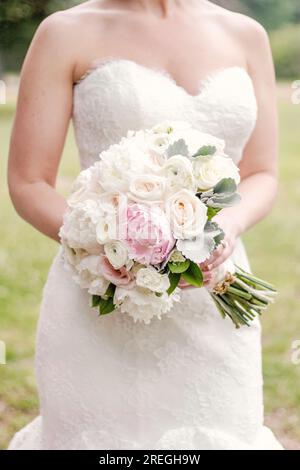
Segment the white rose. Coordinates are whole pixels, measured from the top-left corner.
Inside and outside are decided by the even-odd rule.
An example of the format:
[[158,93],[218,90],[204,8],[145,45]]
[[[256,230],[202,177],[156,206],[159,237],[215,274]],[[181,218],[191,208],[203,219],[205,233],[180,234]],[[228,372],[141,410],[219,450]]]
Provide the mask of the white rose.
[[104,245],[104,251],[111,265],[117,270],[126,265],[128,261],[128,252],[124,244],[118,240],[114,240],[109,242]]
[[139,269],[137,273],[136,279],[136,283],[139,287],[143,287],[155,292],[159,293],[163,293],[167,291],[170,286],[168,275],[159,273],[155,268],[150,266],[148,267]]
[[59,232],[61,239],[65,242],[72,248],[81,248],[88,251],[97,248],[98,244],[97,242],[96,229],[98,223],[102,215],[102,211],[97,201],[89,199],[79,203],[75,206],[67,211],[64,216],[64,223]]
[[193,165],[194,175],[196,182],[197,188],[204,191],[207,190],[212,189],[218,182],[224,178],[232,178],[239,185],[240,179],[239,170],[231,158],[216,154],[215,155],[202,157],[202,156],[196,157],[193,161]]
[[184,188],[187,189],[194,190],[195,184],[193,173],[193,167],[191,161],[187,158],[183,156],[179,155],[174,155],[167,160],[163,169],[163,173],[167,179],[168,189],[173,192]]
[[196,237],[202,233],[207,220],[207,207],[197,198],[193,192],[183,189],[166,200],[166,213],[171,225],[171,227],[174,237],[178,239],[188,239]]
[[132,199],[137,202],[161,202],[163,199],[166,186],[166,182],[165,178],[149,174],[150,175],[145,175],[137,176],[133,178],[130,184],[130,191],[128,195]]
[[143,322],[148,325],[152,319],[155,318],[161,319],[162,315],[165,315],[169,313],[174,303],[180,301],[180,289],[177,288],[170,296],[165,293],[160,296],[158,296],[153,292],[148,289],[137,287],[130,289],[125,289],[121,287],[117,287],[114,296],[114,304],[119,307],[122,313],[126,313],[133,318],[134,322]]

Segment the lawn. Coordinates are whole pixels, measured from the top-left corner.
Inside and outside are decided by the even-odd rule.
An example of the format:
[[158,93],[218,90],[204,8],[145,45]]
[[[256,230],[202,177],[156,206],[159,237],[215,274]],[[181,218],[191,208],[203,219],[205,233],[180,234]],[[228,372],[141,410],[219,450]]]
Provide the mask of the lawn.
[[[291,358],[293,340],[300,340],[300,318],[299,311],[300,289],[300,246],[298,242],[300,194],[300,105],[293,105],[290,98],[290,86],[282,84],[278,88],[281,130],[280,175],[280,189],[276,206],[270,216],[244,236],[253,270],[278,286],[280,293],[277,303],[267,311],[263,319],[264,374],[266,421],[288,448],[300,448],[300,365],[293,364]],[[16,215],[9,200],[6,185],[6,164],[10,133],[14,109],[13,105],[1,105],[0,110],[0,195],[1,201],[0,226],[0,340],[5,341],[7,348],[7,365],[0,365],[0,449],[5,448],[13,433],[33,418],[38,413],[38,403],[33,368],[35,330],[43,287],[51,261],[57,249],[56,244],[36,232]],[[79,168],[72,130],[70,130],[60,170],[58,190],[66,194],[71,182]]]

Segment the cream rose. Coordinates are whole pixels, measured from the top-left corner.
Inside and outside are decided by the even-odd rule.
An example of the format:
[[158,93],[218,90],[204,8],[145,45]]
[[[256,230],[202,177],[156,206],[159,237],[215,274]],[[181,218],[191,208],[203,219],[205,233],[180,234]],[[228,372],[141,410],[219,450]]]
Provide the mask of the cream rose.
[[232,178],[239,185],[240,179],[239,170],[231,158],[216,154],[211,156],[202,156],[196,157],[193,161],[193,165],[194,175],[196,183],[198,189],[203,191],[211,189],[221,180],[224,178]]
[[174,237],[178,239],[188,239],[196,237],[202,233],[207,220],[207,208],[190,190],[183,189],[166,200],[166,213],[169,220]]
[[145,175],[137,176],[132,179],[130,184],[128,196],[133,200],[137,202],[161,202],[164,197],[164,193],[166,186],[166,182],[165,178],[149,174],[150,175]]

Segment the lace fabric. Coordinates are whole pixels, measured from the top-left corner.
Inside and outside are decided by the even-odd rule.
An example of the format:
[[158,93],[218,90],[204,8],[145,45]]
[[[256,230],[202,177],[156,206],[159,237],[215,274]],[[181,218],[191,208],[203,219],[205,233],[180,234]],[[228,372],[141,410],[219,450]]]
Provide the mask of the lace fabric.
[[[170,316],[155,320],[149,325],[134,323],[131,318],[117,311],[100,319],[96,311],[89,308],[88,295],[76,285],[65,270],[60,249],[50,269],[44,289],[37,334],[36,369],[41,408],[40,416],[15,435],[8,448],[13,449],[282,449],[270,430],[263,426],[263,410],[261,352],[261,328],[259,320],[255,320],[251,328],[235,329],[229,319],[222,320],[205,288],[185,291],[181,303],[174,307]],[[112,60],[99,64],[86,74],[74,87],[73,119],[82,167],[87,167],[94,162],[100,152],[121,138],[130,129],[148,128],[166,119],[186,120],[199,129],[225,139],[229,155],[238,163],[256,122],[256,102],[252,82],[246,71],[238,67],[224,69],[209,77],[199,85],[199,94],[193,97],[161,71],[156,71],[127,60]],[[232,259],[246,269],[250,269],[243,243],[238,238]]]

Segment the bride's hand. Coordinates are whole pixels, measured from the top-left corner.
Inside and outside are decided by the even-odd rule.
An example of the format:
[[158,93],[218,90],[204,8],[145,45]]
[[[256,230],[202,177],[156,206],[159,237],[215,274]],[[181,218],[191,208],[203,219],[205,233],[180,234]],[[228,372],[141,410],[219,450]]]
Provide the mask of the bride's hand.
[[235,247],[236,241],[238,234],[238,229],[236,223],[225,216],[221,213],[214,217],[214,221],[221,227],[225,234],[224,238],[219,246],[205,262],[202,267],[203,272],[214,274],[213,273],[214,270],[230,257]]
[[[218,248],[217,248],[207,260],[199,265],[203,274],[203,280],[205,287],[213,280],[214,274],[215,269],[230,257],[234,249],[237,237],[239,232],[237,224],[233,223],[232,218],[229,219],[227,214],[221,213],[214,217],[214,221],[221,227],[225,234],[225,236]],[[196,288],[183,281],[180,281],[179,288],[187,289]]]

